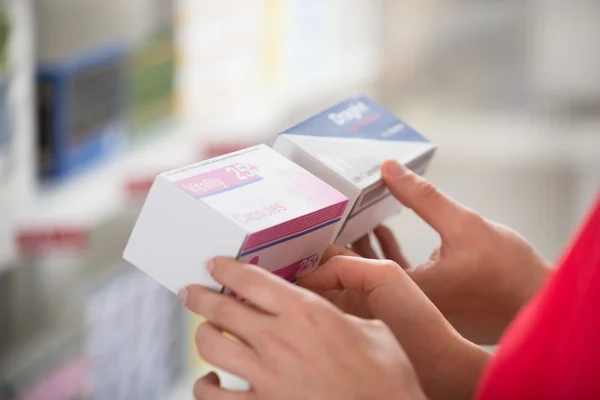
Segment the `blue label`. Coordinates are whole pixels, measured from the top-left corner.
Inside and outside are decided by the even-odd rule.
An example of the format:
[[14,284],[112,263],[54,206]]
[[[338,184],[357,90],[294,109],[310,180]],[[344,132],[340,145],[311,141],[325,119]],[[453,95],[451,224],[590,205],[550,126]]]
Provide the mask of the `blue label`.
[[424,137],[384,108],[363,95],[357,95],[337,104],[322,112],[283,132],[287,134],[328,137],[351,138],[360,138],[393,141],[429,142]]

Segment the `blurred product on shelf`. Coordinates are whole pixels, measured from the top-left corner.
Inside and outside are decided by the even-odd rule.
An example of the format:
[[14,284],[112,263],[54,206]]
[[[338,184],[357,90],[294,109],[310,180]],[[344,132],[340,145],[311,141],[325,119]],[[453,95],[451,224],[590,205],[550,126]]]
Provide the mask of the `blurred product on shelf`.
[[124,49],[120,46],[109,46],[95,49],[75,55],[57,64],[41,64],[39,72],[38,89],[40,136],[39,161],[42,178],[60,178],[70,174],[96,161],[109,156],[120,150],[124,144],[126,131],[125,120],[126,62]]
[[[0,361],[4,359],[6,351],[9,349],[11,336],[11,322],[12,308],[11,297],[13,288],[12,287],[11,270],[0,270]],[[1,388],[0,390],[0,399],[2,399]]]
[[45,331],[37,337],[11,349],[11,353],[4,361],[0,367],[0,391],[4,391],[2,400],[46,400],[51,393],[51,398],[59,400],[78,399],[87,399],[90,395],[87,382],[89,362],[83,351],[83,338],[81,326],[72,326],[65,330],[59,330]]
[[174,1],[144,0],[133,0],[125,2],[93,0],[83,2],[36,0],[36,14],[38,45],[38,103],[40,124],[39,141],[39,157],[41,176],[47,178],[62,178],[117,153],[127,144],[129,137],[137,139],[175,131],[172,123],[175,69],[174,26]]
[[102,283],[87,296],[85,309],[87,331],[85,339],[86,354],[90,362],[90,377],[92,398],[97,400],[138,399],[159,400],[172,384],[182,370],[184,362],[183,339],[183,308],[172,294],[143,273],[135,269],[126,268],[123,272]]
[[131,99],[129,112],[131,128],[135,139],[142,139],[149,134],[167,132],[172,129],[168,126],[157,129],[150,129],[157,124],[167,122],[171,119],[173,112],[173,101],[175,78],[174,19],[175,5],[175,0],[134,0],[126,2],[122,7],[123,13],[130,16],[128,44],[132,47],[132,53],[129,64],[130,95]]
[[257,265],[289,281],[295,281],[296,274],[305,274],[318,266],[319,259],[339,228],[347,203],[347,198],[316,177],[263,144],[233,153],[160,174],[153,185],[140,214],[124,252],[123,258],[145,272],[174,293],[191,284],[198,284],[228,293],[208,272],[201,264],[217,256],[228,256]]
[[179,113],[192,130],[199,130],[208,123],[224,122],[239,110],[258,101],[265,95],[264,83],[264,53],[266,17],[265,0],[233,0],[229,1],[183,0],[178,2],[176,34],[178,71],[177,93]]
[[[133,268],[118,265],[103,269],[105,273],[97,273],[95,278],[84,280],[79,279],[79,289],[68,293],[69,301],[74,303],[62,312],[73,314],[58,327],[55,322],[38,327],[35,336],[11,344],[11,352],[3,357],[2,384],[14,393],[8,400],[35,399],[45,400],[48,393],[52,393],[57,400],[69,400],[74,398],[106,400],[153,399],[158,400],[169,388],[185,366],[183,308],[174,296],[146,275]],[[29,312],[30,319],[36,317]]]
[[27,204],[32,198],[35,186],[35,172],[33,110],[33,73],[32,20],[31,2],[27,0],[0,0],[0,270],[15,257],[15,250],[12,241],[12,219],[18,207]]
[[285,80],[286,92],[314,99],[318,94],[337,89],[348,82],[358,86],[365,80],[373,79],[378,72],[379,62],[377,20],[380,10],[380,1],[356,0],[351,1],[335,0],[328,1],[312,0],[282,0],[280,10],[282,22],[283,37],[280,43],[283,73]]
[[344,194],[349,200],[349,204],[342,218],[342,224],[336,232],[336,243],[347,246],[371,231],[385,220],[400,211],[401,205],[390,193],[381,178],[381,166],[386,159],[393,159],[421,174],[425,173],[437,147],[388,111],[363,95],[357,95],[343,101],[279,134],[273,146],[274,149]]
[[55,0],[35,0],[37,58],[38,66],[38,115],[39,121],[38,144],[39,171],[42,178],[53,180],[63,178],[109,157],[121,149],[126,140],[127,76],[127,64],[129,49],[124,41],[128,23],[118,0],[95,0],[77,1]]

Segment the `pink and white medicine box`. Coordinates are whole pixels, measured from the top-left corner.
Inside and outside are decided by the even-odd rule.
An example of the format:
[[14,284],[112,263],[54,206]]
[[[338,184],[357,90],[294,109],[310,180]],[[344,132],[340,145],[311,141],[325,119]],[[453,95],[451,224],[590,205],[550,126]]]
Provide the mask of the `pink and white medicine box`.
[[189,284],[198,284],[217,290],[226,291],[207,272],[205,266],[208,260],[216,256],[227,256],[262,267],[290,281],[294,281],[297,275],[306,274],[316,267],[326,246],[333,241],[348,202],[344,195],[265,145],[259,145],[158,175],[149,193],[124,252],[125,259],[148,274],[171,291],[176,292]]

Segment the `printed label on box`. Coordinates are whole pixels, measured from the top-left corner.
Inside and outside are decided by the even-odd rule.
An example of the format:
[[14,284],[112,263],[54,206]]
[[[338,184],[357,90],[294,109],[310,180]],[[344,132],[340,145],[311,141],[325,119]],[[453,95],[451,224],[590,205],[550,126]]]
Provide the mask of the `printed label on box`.
[[391,113],[365,96],[360,95],[344,101],[285,131],[282,133],[324,137],[339,137],[372,139],[394,141],[405,141],[428,142],[426,139]]

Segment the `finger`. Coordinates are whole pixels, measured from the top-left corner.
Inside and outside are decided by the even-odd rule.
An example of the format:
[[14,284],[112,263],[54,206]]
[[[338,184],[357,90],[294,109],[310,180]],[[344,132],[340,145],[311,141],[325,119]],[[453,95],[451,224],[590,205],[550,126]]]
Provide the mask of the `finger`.
[[306,294],[302,289],[261,268],[248,264],[244,264],[232,259],[222,257],[218,257],[212,260],[213,266],[208,270],[212,270],[212,274],[213,278],[224,286],[235,292],[243,298],[251,302],[253,306],[272,314],[278,314],[293,304],[301,300]]
[[320,291],[343,290],[343,289],[354,290],[367,294],[398,276],[399,273],[403,273],[401,268],[396,264],[387,260],[376,260],[344,256],[338,256],[331,259],[311,274],[298,279],[298,283],[302,286],[314,291]]
[[368,234],[355,241],[352,245],[353,250],[361,256],[365,258],[373,259],[377,259],[379,258],[373,249],[371,244],[370,235]]
[[451,238],[463,225],[463,219],[472,212],[461,206],[445,195],[429,182],[394,160],[384,162],[382,169],[382,176],[392,194],[404,205],[412,210],[441,235],[445,239]]
[[257,355],[247,346],[240,342],[227,337],[218,329],[212,324],[208,322],[204,322],[198,326],[195,336],[196,347],[200,356],[210,364],[247,380],[251,380],[259,367]]
[[356,253],[351,249],[349,249],[343,246],[330,244],[325,251],[320,261],[320,264],[324,264],[332,258],[337,256],[360,257],[360,255]]
[[374,234],[378,241],[385,258],[393,261],[399,264],[404,269],[411,269],[411,264],[405,256],[392,231],[388,227],[381,225],[374,230]]
[[220,387],[220,381],[216,373],[212,372],[197,380],[193,389],[194,397],[198,400],[256,400],[255,394],[248,392],[229,391]]
[[180,293],[180,298],[187,308],[193,312],[203,316],[206,319],[220,328],[249,343],[252,343],[258,332],[269,324],[269,316],[254,308],[243,304],[228,296],[216,293],[204,287],[194,285],[184,289],[185,293]]

